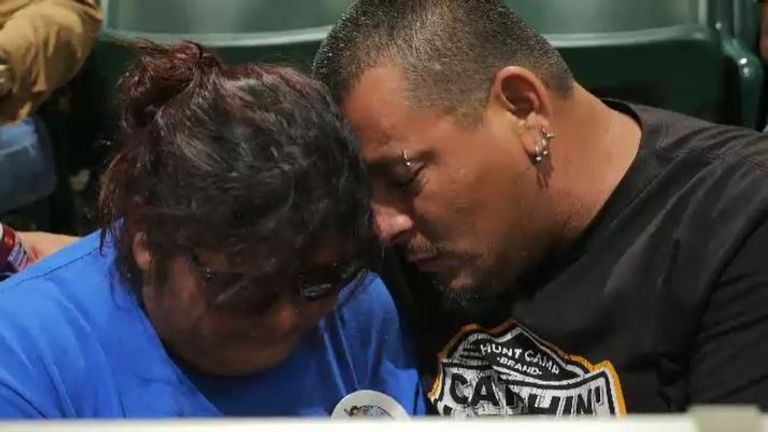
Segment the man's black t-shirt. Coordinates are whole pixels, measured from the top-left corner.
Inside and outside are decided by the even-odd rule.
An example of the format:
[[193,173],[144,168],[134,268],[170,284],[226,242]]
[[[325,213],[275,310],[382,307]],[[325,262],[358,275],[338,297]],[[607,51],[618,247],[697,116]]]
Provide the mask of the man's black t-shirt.
[[575,245],[546,264],[535,276],[526,279],[526,294],[513,302],[507,319],[478,324],[450,321],[435,307],[434,292],[417,273],[406,272],[411,299],[401,305],[412,314],[424,356],[423,367],[428,397],[439,414],[453,416],[535,414],[561,415],[680,411],[695,403],[754,403],[768,409],[768,139],[754,131],[712,124],[662,110],[613,102],[610,106],[635,118],[643,132],[637,158],[599,214]]

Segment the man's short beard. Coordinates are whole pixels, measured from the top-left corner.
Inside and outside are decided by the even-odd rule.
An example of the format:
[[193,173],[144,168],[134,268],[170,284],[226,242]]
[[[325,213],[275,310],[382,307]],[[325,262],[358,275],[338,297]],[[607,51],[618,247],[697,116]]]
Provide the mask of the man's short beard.
[[491,295],[483,290],[455,290],[439,287],[441,294],[441,306],[443,311],[452,318],[467,322],[484,321],[490,315],[498,315],[499,303],[496,299],[499,294]]
[[432,279],[432,283],[439,293],[441,312],[458,321],[484,323],[490,321],[492,325],[495,320],[500,319],[504,320],[509,318],[513,302],[513,290],[509,287],[492,280],[481,281],[473,286],[462,289],[450,289],[436,279]]

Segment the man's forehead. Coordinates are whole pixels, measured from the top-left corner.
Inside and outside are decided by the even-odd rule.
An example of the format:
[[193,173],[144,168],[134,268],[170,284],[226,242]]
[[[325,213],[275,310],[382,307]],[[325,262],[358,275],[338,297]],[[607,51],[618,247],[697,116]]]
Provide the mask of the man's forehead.
[[406,83],[402,69],[395,66],[380,66],[367,70],[353,87],[341,105],[342,111],[353,131],[363,160],[370,166],[376,168],[385,168],[403,163],[404,151],[410,159],[417,159],[424,149],[415,147],[423,147],[429,143],[434,133],[441,133],[447,123],[446,117],[430,110],[414,110],[407,100]]
[[407,79],[403,68],[391,63],[384,63],[365,69],[353,84],[350,93],[360,92],[362,96],[367,97],[385,98],[400,95],[404,95],[407,90]]
[[353,94],[344,106],[343,111],[356,139],[361,156],[367,162],[391,159],[399,155],[398,145],[402,143],[403,137],[396,136],[399,130],[401,135],[407,121],[394,105],[383,106],[377,103],[387,104],[385,100],[374,102],[372,100],[360,98]]
[[360,139],[364,140],[365,144],[385,142],[395,126],[403,121],[408,108],[405,98],[404,88],[401,84],[401,79],[396,68],[388,67],[377,67],[368,70],[357,80],[341,103],[342,112]]
[[387,127],[380,124],[369,128],[359,125],[353,128],[357,139],[359,152],[362,158],[369,167],[386,169],[396,165],[402,165],[406,158],[413,161],[418,161],[432,152],[434,147],[455,130],[449,120],[428,115],[412,115],[412,117]]

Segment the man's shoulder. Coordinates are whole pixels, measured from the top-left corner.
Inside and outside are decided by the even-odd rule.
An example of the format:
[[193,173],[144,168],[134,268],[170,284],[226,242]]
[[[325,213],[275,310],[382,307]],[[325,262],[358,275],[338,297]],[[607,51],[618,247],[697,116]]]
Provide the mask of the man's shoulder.
[[733,231],[749,230],[768,214],[768,135],[746,128],[717,124],[677,113],[654,108],[625,104],[621,110],[635,116],[640,123],[643,134],[638,155],[633,165],[632,174],[641,180],[644,199],[636,201],[637,208],[644,207],[652,213],[647,216],[655,218],[663,208],[671,211],[665,213],[680,223],[682,215],[700,215],[702,225],[690,225],[709,234],[716,233],[740,241]]
[[755,169],[768,172],[768,135],[754,130],[742,127],[715,123],[671,111],[639,105],[625,105],[635,113],[641,124],[644,136],[641,145],[664,157],[677,159],[684,158],[688,160],[705,164],[726,164],[730,162],[743,163],[747,169]]

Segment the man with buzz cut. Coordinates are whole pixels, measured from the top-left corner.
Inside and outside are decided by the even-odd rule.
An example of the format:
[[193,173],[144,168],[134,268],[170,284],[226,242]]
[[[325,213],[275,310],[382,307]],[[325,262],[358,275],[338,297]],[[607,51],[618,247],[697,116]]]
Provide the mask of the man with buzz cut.
[[377,236],[395,247],[404,261],[411,311],[423,354],[422,371],[434,411],[447,416],[546,414],[563,416],[682,411],[697,403],[746,403],[768,408],[768,140],[754,131],[713,124],[659,109],[597,98],[577,83],[558,52],[499,0],[358,0],[332,30],[316,57],[313,74],[328,86],[350,124],[373,179],[372,205]]

